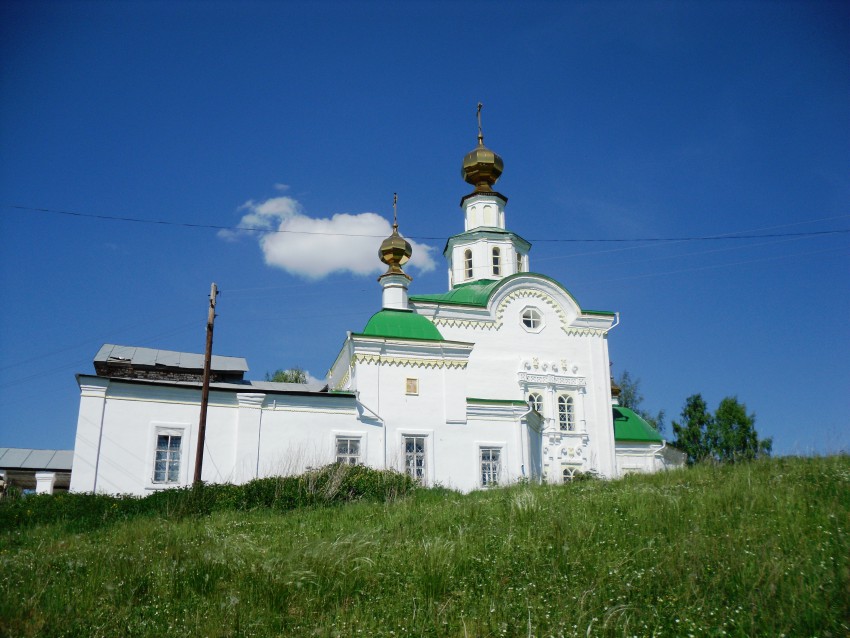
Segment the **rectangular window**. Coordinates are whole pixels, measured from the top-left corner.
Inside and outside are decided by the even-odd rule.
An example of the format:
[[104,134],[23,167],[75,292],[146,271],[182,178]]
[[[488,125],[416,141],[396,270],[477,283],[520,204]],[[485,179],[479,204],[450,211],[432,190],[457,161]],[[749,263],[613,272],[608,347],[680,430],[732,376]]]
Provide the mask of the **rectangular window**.
[[404,437],[404,448],[405,472],[415,480],[420,483],[425,483],[426,475],[425,437],[417,436]]
[[481,487],[490,487],[498,484],[501,464],[500,460],[501,448],[480,448],[480,463]]
[[360,438],[337,437],[336,442],[336,462],[351,465],[357,465],[361,464],[360,455]]
[[157,435],[155,454],[153,483],[178,483],[180,479],[180,472],[182,439],[181,435],[161,433]]
[[406,378],[406,395],[419,395],[419,390],[418,379],[414,378]]

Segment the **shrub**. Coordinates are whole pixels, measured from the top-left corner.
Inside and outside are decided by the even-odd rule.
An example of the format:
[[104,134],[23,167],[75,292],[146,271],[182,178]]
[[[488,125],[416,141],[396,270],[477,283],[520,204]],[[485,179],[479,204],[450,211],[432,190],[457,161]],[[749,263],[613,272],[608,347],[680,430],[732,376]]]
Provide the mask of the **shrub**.
[[63,493],[51,495],[31,495],[24,498],[6,498],[0,501],[0,528],[7,529],[44,524],[60,524],[70,531],[84,531],[136,516],[150,516],[176,520],[204,516],[216,511],[240,511],[262,509],[289,511],[297,508],[344,503],[358,500],[377,501],[390,501],[405,495],[417,487],[409,476],[390,470],[377,470],[363,466],[334,464],[296,476],[281,476],[256,479],[242,485],[224,484],[208,484],[163,490],[144,497],[125,495],[116,496],[88,493]]

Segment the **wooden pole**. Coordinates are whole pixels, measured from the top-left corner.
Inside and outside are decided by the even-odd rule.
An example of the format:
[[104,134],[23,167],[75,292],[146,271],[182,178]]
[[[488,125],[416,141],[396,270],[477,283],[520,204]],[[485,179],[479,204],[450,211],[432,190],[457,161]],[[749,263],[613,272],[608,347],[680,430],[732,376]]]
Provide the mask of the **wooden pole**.
[[211,365],[213,334],[215,314],[216,299],[218,292],[216,284],[212,282],[210,296],[210,301],[206,334],[206,343],[199,425],[193,485],[200,485],[203,461],[203,456],[205,441],[205,436]]

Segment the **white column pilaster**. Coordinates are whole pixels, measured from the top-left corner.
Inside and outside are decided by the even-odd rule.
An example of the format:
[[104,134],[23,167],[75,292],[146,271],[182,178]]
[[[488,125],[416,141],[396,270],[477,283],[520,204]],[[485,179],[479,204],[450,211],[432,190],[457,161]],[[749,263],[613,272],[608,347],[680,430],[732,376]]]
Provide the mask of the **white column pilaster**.
[[56,474],[53,472],[35,472],[36,484],[36,493],[41,494],[53,494],[53,490],[56,478]]
[[77,492],[94,492],[97,488],[97,477],[107,390],[109,385],[109,379],[97,377],[86,377],[80,381],[81,396],[74,450],[73,469],[71,479],[70,490]]

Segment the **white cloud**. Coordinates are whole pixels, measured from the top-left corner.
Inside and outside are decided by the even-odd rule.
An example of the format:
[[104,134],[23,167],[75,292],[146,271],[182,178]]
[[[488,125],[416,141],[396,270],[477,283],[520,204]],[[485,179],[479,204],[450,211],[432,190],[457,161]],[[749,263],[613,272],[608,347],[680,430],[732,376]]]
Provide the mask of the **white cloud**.
[[[239,208],[246,211],[241,220],[237,231],[223,230],[218,233],[221,238],[233,240],[242,235],[249,234],[257,238],[267,264],[281,268],[292,274],[318,280],[334,272],[351,272],[358,275],[378,274],[387,268],[378,258],[378,249],[382,240],[392,232],[391,223],[381,216],[370,212],[355,214],[336,214],[329,218],[313,218],[304,214],[299,203],[291,197],[279,196],[259,202],[250,200]],[[436,265],[432,256],[434,247],[409,240],[413,249],[412,259],[406,267],[425,272],[433,270]]]

